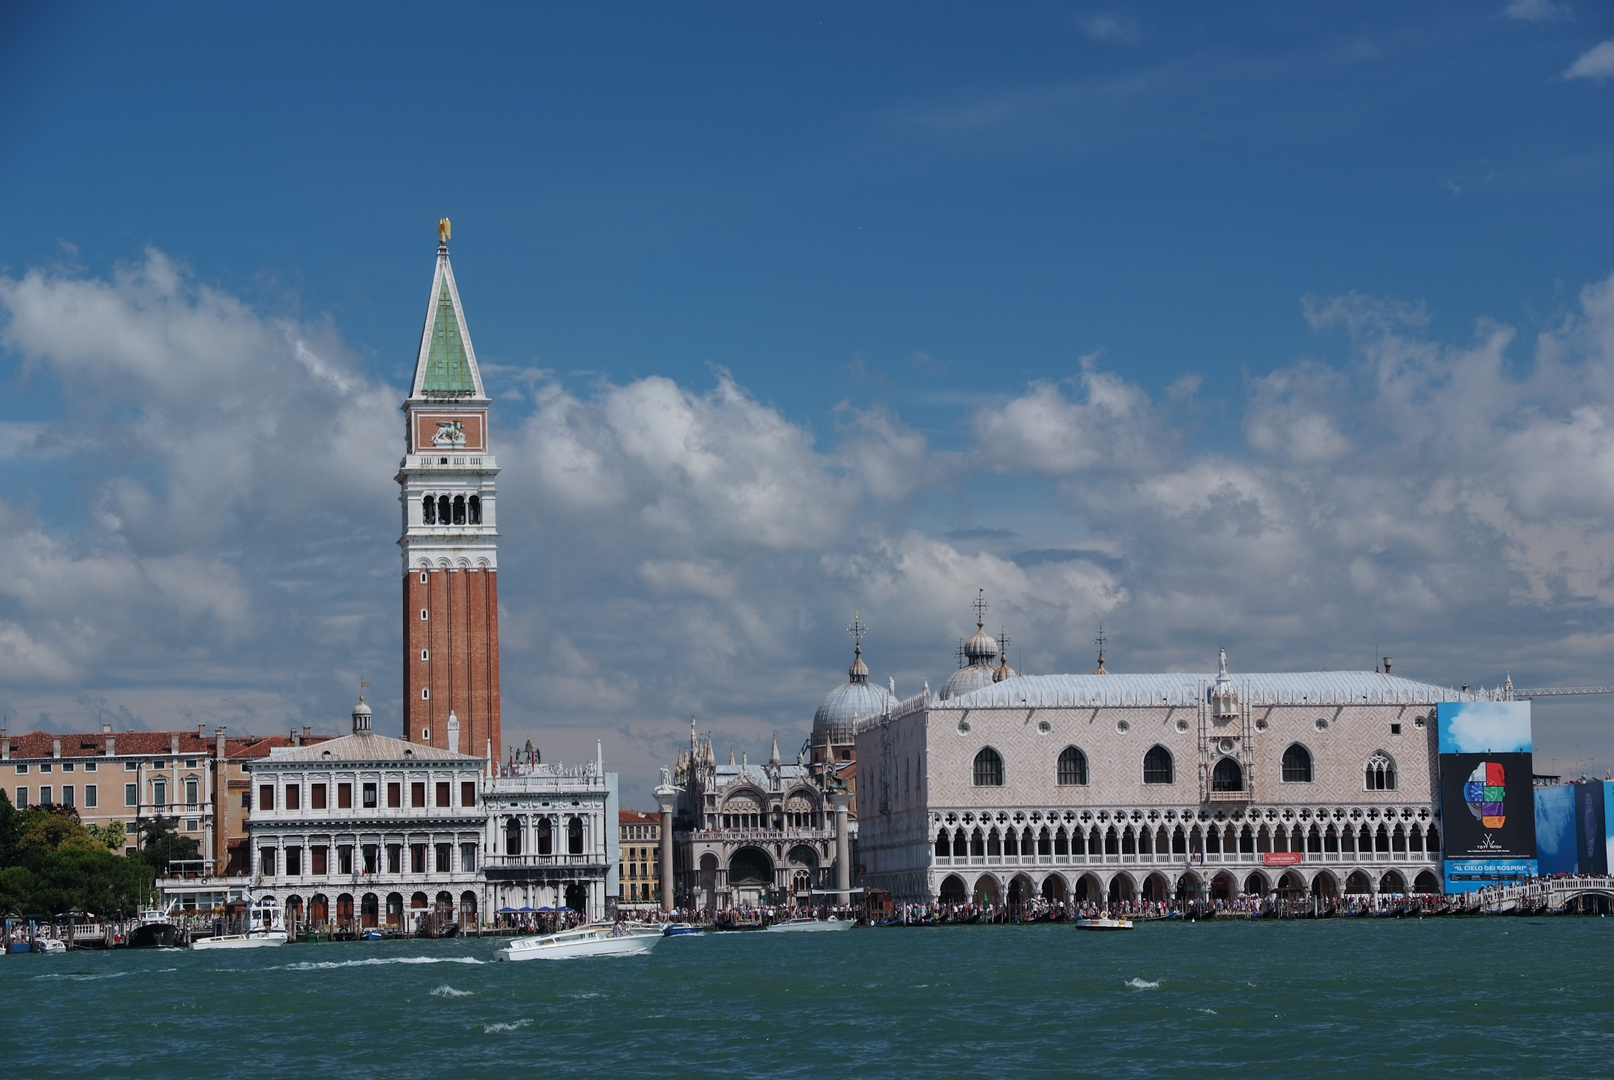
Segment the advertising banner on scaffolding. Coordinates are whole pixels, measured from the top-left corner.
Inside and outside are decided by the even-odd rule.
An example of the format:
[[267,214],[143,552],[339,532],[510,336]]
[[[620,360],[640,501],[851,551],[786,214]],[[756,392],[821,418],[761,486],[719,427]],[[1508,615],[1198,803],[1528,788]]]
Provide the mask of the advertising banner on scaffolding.
[[1529,701],[1441,702],[1437,707],[1440,805],[1446,889],[1450,894],[1528,879],[1537,875],[1531,715]]

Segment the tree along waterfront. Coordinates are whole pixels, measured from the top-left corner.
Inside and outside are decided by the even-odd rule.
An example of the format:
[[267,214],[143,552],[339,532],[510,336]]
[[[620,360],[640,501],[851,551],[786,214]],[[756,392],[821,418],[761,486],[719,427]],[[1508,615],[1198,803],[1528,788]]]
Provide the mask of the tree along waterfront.
[[123,823],[85,827],[73,807],[45,804],[18,810],[0,791],[0,913],[11,915],[58,915],[75,910],[104,918],[136,914],[154,895],[154,879],[170,860],[196,857],[195,841],[177,835],[173,819],[155,819],[144,823],[141,848],[131,857],[112,853],[126,843]]

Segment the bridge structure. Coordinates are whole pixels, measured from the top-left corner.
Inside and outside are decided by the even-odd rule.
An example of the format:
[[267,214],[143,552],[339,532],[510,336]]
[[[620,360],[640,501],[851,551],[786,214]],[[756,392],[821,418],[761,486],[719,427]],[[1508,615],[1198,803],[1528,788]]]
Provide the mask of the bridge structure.
[[1538,878],[1519,884],[1488,888],[1454,898],[1465,910],[1490,914],[1525,913],[1555,914],[1573,911],[1614,910],[1614,877],[1603,875],[1566,875],[1560,877]]

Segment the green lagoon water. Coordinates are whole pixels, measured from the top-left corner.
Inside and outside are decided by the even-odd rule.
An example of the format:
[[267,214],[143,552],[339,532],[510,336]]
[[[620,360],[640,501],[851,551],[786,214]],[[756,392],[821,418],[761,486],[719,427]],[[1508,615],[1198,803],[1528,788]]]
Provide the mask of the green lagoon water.
[[836,934],[726,934],[664,941],[647,957],[494,964],[495,940],[321,944],[239,952],[129,951],[0,957],[0,1067],[7,1077],[317,1076],[994,1077],[1005,1076],[1614,1077],[1614,918],[1498,918],[1143,925],[1131,933],[1093,934],[1058,925],[855,930]]

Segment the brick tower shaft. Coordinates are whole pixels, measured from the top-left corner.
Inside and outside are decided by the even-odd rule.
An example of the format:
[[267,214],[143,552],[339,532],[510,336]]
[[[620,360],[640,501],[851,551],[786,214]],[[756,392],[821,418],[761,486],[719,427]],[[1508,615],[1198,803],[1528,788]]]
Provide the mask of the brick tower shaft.
[[496,463],[489,444],[488,406],[448,255],[448,222],[440,222],[436,267],[411,392],[404,403],[406,452],[398,471],[403,530],[399,542],[403,555],[403,739],[478,756],[501,750],[497,592]]

